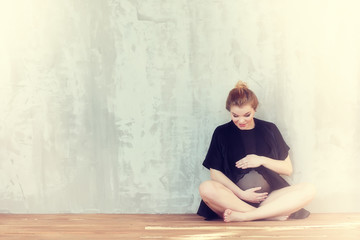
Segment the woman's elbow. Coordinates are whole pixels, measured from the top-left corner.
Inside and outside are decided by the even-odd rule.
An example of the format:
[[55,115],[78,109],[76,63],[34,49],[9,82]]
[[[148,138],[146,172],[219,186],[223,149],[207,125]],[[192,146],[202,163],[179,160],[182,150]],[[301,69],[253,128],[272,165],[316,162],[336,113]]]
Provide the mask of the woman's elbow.
[[293,172],[292,168],[291,170],[289,170],[283,175],[290,176],[291,176]]
[[289,156],[285,159],[285,163],[286,169],[284,175],[289,176],[291,176],[293,173],[293,168],[290,158],[290,156]]
[[219,172],[221,172],[215,169],[210,168],[210,176],[211,180],[217,180],[217,179],[219,175]]
[[289,166],[285,172],[284,175],[289,176],[291,176],[293,174],[293,170],[292,166]]
[[213,180],[214,180],[214,172],[212,171],[210,171],[210,179]]

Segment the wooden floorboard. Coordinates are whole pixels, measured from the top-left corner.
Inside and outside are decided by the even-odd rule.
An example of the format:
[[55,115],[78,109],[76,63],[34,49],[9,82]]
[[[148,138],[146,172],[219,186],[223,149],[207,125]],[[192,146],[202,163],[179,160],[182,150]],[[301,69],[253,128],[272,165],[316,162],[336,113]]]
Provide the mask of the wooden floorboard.
[[349,239],[360,240],[360,214],[353,214],[313,214],[308,218],[303,220],[275,221],[260,221],[240,223],[225,223],[221,221],[205,221],[200,217],[196,215],[141,215],[95,214],[45,214],[41,215],[31,214],[27,215],[15,214],[0,214],[0,240],[14,239],[21,240],[46,240],[59,239],[63,240],[96,239],[204,239],[247,239],[251,240],[262,239],[292,239],[301,240],[336,239],[345,240]]

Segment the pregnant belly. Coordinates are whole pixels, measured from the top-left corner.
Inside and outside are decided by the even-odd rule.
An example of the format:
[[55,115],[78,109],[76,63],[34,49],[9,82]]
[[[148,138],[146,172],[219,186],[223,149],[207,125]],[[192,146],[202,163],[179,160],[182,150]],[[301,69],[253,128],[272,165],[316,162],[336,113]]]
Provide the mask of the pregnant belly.
[[256,187],[261,187],[261,189],[256,192],[262,193],[260,192],[270,192],[271,190],[270,186],[267,181],[263,178],[263,176],[256,171],[254,170],[252,170],[243,177],[236,183],[242,190],[245,190]]

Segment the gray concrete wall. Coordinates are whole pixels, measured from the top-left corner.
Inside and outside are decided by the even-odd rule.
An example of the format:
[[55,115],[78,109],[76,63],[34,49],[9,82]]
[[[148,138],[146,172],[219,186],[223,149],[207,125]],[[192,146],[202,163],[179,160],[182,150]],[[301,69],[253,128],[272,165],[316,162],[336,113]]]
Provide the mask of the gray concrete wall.
[[291,149],[291,155],[295,171],[289,181],[294,183],[306,181],[313,182],[319,189],[317,197],[308,208],[315,212],[359,212],[360,193],[356,191],[360,168],[360,102],[359,98],[360,34],[359,2],[355,0],[304,1],[266,0],[249,1],[243,0],[151,0],[147,1],[115,0],[73,1],[15,0],[0,4],[0,212],[25,213],[191,213],[196,211],[200,199],[197,190],[201,181],[209,178],[208,173],[201,165],[206,153],[214,127],[231,119],[224,107],[227,93],[239,79],[245,81],[257,94],[261,103],[257,117],[277,123]]

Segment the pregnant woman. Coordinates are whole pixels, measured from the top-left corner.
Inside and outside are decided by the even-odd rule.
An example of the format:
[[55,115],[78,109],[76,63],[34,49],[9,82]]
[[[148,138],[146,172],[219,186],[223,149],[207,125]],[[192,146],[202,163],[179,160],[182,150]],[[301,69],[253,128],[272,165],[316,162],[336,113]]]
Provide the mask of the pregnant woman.
[[202,201],[197,213],[207,219],[223,218],[225,222],[240,221],[249,221],[262,219],[267,220],[285,220],[291,218],[306,218],[310,213],[302,208],[313,199],[315,192],[313,185],[305,183],[291,186],[279,175],[292,175],[292,166],[289,154],[289,148],[275,124],[255,118],[254,117],[258,104],[258,98],[241,80],[229,93],[226,103],[226,109],[230,112],[231,121],[216,128],[213,134],[209,149],[202,165],[209,169],[211,179],[202,183],[199,188]]

